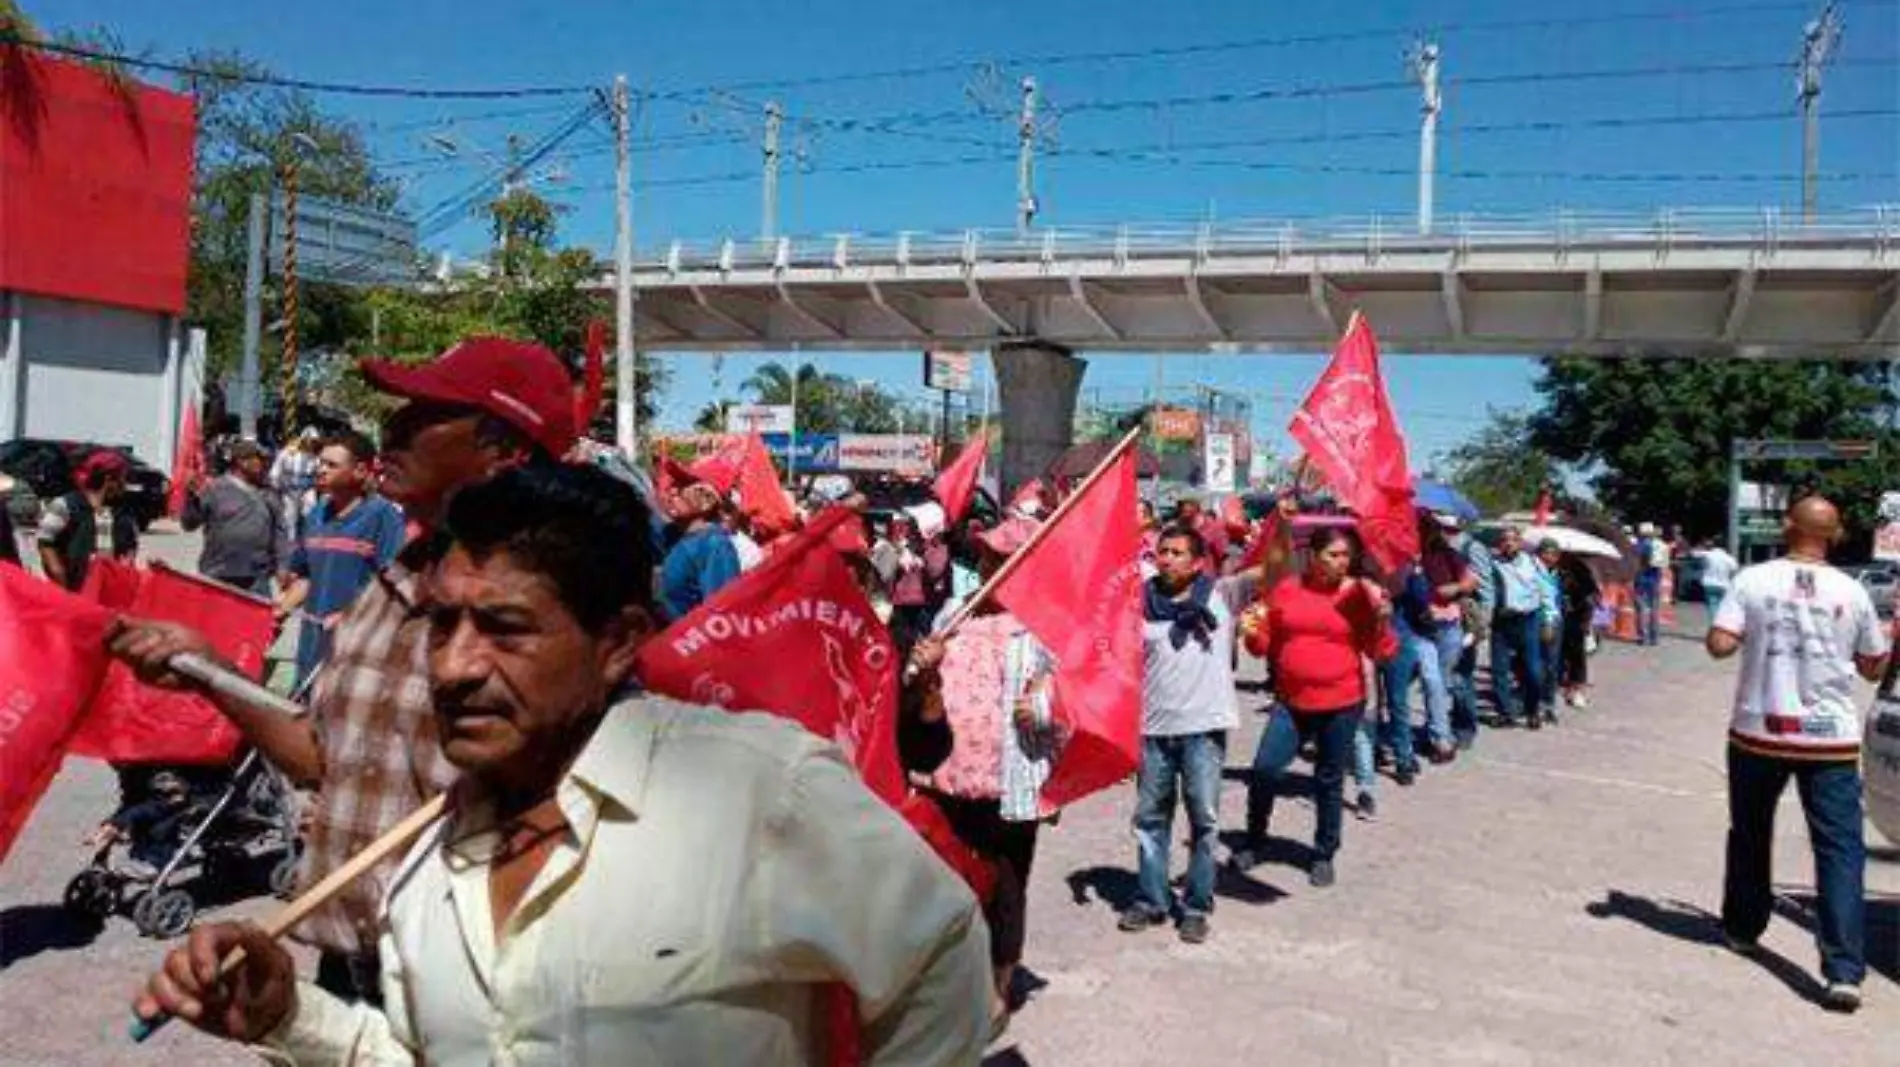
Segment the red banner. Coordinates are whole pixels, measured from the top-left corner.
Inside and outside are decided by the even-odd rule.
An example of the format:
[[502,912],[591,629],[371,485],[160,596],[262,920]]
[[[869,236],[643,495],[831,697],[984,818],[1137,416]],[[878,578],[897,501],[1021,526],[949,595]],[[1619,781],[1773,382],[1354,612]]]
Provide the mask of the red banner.
[[932,491],[944,509],[946,526],[954,527],[968,511],[988,452],[988,433],[979,433],[970,439],[954,461],[937,476]]
[[1059,807],[1120,782],[1138,767],[1140,756],[1142,661],[1141,637],[1140,538],[1137,513],[1136,454],[1130,449],[1076,501],[999,586],[995,595],[1050,651],[1058,663],[1053,690],[1059,713],[1073,732],[1042,791],[1045,799]]
[[1377,342],[1365,318],[1355,313],[1329,364],[1293,418],[1289,431],[1336,491],[1341,502],[1356,513],[1367,550],[1388,573],[1395,573],[1403,563],[1419,555],[1413,493],[1404,440],[1392,411],[1380,368]]
[[175,457],[167,503],[167,513],[173,517],[181,517],[190,492],[206,477],[207,468],[197,405],[188,405],[182,419],[175,451]]
[[35,805],[57,771],[106,668],[105,638],[112,621],[110,613],[18,568],[0,566],[0,861],[5,857]]
[[[145,762],[219,764],[229,760],[241,741],[241,733],[207,699],[193,694],[159,689],[140,682],[125,664],[115,661],[108,668],[83,725],[70,746],[73,754],[114,762]],[[160,566],[144,571],[113,560],[94,559],[85,590],[101,604],[132,617],[182,623],[206,635],[220,654],[247,674],[259,676],[274,628],[269,603]]]
[[895,747],[896,670],[894,646],[847,566],[830,541],[840,523],[857,520],[855,513],[836,508],[828,510],[770,559],[722,589],[641,647],[637,671],[644,684],[655,692],[698,704],[768,711],[798,722],[816,735],[838,743],[872,791],[895,807],[905,794]]
[[605,324],[598,320],[590,320],[586,327],[582,383],[576,394],[575,407],[575,427],[582,436],[586,435],[598,411],[604,392],[604,364]]
[[192,99],[24,49],[0,45],[0,289],[176,314],[185,307],[195,123]]

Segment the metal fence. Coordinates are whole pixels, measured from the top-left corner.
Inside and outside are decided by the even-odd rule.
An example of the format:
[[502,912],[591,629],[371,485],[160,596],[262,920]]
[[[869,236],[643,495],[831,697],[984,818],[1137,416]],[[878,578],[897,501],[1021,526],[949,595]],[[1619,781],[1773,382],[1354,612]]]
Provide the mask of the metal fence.
[[1820,214],[1811,220],[1779,208],[1681,208],[1651,213],[1555,210],[1533,214],[1457,214],[1445,216],[1429,233],[1420,233],[1411,217],[1374,215],[1343,218],[1240,220],[1220,223],[1050,227],[1020,233],[1014,230],[909,231],[703,242],[673,241],[656,255],[649,249],[638,262],[642,271],[733,270],[962,264],[1093,259],[1136,260],[1189,257],[1206,260],[1232,256],[1440,251],[1453,252],[1474,249],[1591,249],[1745,247],[1770,252],[1779,247],[1821,244],[1871,246],[1883,252],[1900,245],[1900,204],[1878,204]]

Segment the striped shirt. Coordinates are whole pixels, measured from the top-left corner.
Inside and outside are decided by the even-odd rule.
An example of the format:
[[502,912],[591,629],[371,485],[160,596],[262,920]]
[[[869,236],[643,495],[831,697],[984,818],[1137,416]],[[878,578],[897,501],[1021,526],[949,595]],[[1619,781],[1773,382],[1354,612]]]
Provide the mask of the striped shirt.
[[[455,780],[455,771],[442,754],[433,709],[427,666],[427,619],[415,608],[421,569],[430,562],[428,542],[418,542],[377,574],[336,626],[330,661],[314,686],[309,712],[323,759],[323,779],[310,811],[299,885],[307,890]],[[316,912],[297,929],[299,939],[325,950],[349,955],[376,951],[379,908],[398,857],[393,856]]]

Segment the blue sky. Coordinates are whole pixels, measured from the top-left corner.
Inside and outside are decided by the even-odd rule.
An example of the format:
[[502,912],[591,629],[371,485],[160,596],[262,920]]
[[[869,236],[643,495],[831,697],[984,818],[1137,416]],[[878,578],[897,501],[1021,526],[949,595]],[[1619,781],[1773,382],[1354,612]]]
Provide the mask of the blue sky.
[[[1330,215],[1409,217],[1414,210],[1417,94],[1403,87],[1402,49],[1420,31],[1441,43],[1446,87],[1438,213],[1794,204],[1799,161],[1799,123],[1793,117],[1656,126],[1604,126],[1601,120],[1793,113],[1793,69],[1687,73],[1679,67],[1789,62],[1816,4],[1729,0],[1374,2],[1316,7],[1239,0],[1158,4],[1136,0],[968,0],[962,3],[718,0],[687,4],[601,0],[422,0],[268,5],[246,0],[28,0],[29,12],[48,26],[108,25],[129,45],[169,58],[194,48],[234,48],[298,78],[422,87],[604,84],[624,72],[638,90],[727,90],[650,103],[642,113],[636,166],[638,243],[753,235],[759,228],[757,114],[769,98],[793,116],[782,188],[780,231],[795,234],[1012,225],[1014,123],[979,107],[1014,108],[1017,78],[1034,73],[1058,117],[1055,149],[1040,165],[1041,220],[1052,225]],[[1824,206],[1899,201],[1900,6],[1891,0],[1846,3],[1846,32],[1824,98],[1823,173],[1856,176],[1822,185]],[[436,132],[500,153],[510,132],[532,141],[579,103],[556,99],[436,102],[324,96],[325,106],[369,124],[376,154],[409,180],[406,201],[420,213],[482,175],[487,167],[475,153],[444,161],[422,138]],[[1528,405],[1535,368],[1527,359],[1410,357],[1391,351],[1387,375],[1418,464],[1481,425],[1487,408]],[[1284,422],[1323,362],[1319,356],[1169,356],[1163,373],[1171,387],[1199,382],[1253,394],[1257,434],[1285,451]],[[543,190],[569,207],[565,239],[610,249],[612,160],[603,129],[584,131],[555,154],[568,180]],[[884,382],[923,401],[916,354],[815,357],[828,370]],[[1155,375],[1152,358],[1104,354],[1092,360],[1084,385],[1111,400],[1134,400]],[[713,395],[703,357],[680,357],[664,420],[680,424]],[[1294,86],[1365,89],[1245,103],[1102,106]],[[1656,76],[1483,85],[1490,75],[1670,68]],[[918,68],[950,68],[900,77],[783,86],[755,82]],[[1180,166],[1128,156],[1213,141],[1228,147],[1189,152],[1207,165]],[[473,220],[446,231],[440,243],[462,254],[480,253],[486,236]],[[729,392],[763,357],[731,356],[719,374]],[[840,119],[915,118],[884,132],[839,129]],[[1710,11],[1718,16],[1623,22],[1602,16]],[[1250,42],[1299,36],[1327,40],[1277,46]],[[1676,174],[1678,180],[1604,180],[1632,174]],[[1100,52],[1135,53],[1116,60],[1070,58]]]

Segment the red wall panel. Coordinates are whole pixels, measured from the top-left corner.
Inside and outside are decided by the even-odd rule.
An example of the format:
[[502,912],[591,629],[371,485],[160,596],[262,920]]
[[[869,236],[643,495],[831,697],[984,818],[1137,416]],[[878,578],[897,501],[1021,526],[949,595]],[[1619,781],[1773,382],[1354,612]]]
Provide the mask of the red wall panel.
[[117,82],[85,66],[0,46],[0,289],[176,314],[185,306],[195,117],[190,97],[125,80]]

